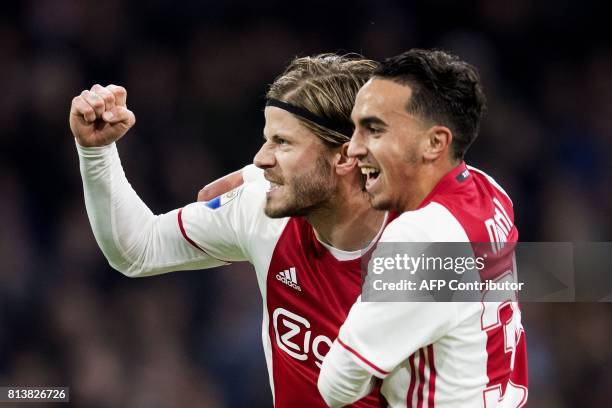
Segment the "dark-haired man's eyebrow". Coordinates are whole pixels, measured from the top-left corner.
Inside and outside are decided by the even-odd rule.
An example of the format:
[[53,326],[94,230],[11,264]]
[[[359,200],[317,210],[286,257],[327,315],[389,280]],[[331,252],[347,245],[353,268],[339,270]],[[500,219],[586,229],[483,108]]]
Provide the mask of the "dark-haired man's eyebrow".
[[361,118],[358,122],[360,126],[365,127],[374,125],[385,128],[389,125],[381,119],[377,117],[370,116],[370,117]]

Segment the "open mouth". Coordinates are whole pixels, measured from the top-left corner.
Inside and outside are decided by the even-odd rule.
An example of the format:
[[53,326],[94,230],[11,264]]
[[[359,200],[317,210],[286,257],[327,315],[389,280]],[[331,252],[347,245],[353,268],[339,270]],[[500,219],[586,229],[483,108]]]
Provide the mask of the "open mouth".
[[269,187],[267,191],[266,190],[267,195],[269,195],[273,193],[279,189],[283,186],[283,184],[271,180],[267,178],[266,179],[269,183]]
[[271,192],[278,189],[281,185],[277,183],[273,182],[270,181],[270,186],[268,190],[268,192]]
[[363,166],[365,167],[361,167],[361,173],[364,175],[365,179],[365,189],[369,191],[372,187],[378,180],[380,174],[380,170],[376,168],[367,166]]

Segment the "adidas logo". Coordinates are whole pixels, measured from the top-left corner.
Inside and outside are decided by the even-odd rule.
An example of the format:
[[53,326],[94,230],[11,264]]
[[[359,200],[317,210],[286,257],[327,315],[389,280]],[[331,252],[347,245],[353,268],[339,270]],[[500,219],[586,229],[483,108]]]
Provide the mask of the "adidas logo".
[[297,280],[296,267],[290,267],[290,268],[280,272],[276,274],[276,279],[298,291],[302,291],[301,287],[298,285]]

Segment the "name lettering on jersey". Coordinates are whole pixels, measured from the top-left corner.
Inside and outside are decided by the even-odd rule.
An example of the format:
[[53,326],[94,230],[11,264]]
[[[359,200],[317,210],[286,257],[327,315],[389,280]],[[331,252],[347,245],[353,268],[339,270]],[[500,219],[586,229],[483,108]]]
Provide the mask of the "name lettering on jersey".
[[494,217],[487,219],[484,223],[492,246],[492,250],[494,254],[503,248],[513,227],[513,224],[504,208],[497,198],[493,198],[494,209]]
[[[310,357],[315,357],[315,363],[320,369],[323,360],[332,345],[332,340],[326,336],[322,335],[318,335],[312,339],[311,323],[306,319],[283,308],[276,308],[273,313],[273,325],[275,332],[276,341],[279,348],[295,359],[302,361],[307,361]],[[325,347],[321,347],[324,343]]]
[[228,203],[237,197],[239,192],[239,188],[235,188],[237,189],[232,190],[205,203],[206,207],[213,209],[217,209],[224,205]]
[[298,283],[297,278],[297,272],[295,267],[290,267],[290,268],[280,272],[276,274],[276,279],[280,281],[290,287],[296,290],[301,292],[302,290]]

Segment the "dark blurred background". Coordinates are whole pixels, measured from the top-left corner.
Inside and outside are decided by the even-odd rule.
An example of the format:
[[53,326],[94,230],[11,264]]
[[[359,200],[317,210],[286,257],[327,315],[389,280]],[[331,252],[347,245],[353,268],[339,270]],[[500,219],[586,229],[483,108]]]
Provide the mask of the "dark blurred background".
[[[97,247],[86,218],[76,152],[67,121],[71,98],[95,83],[124,85],[129,91],[128,104],[137,116],[137,125],[118,145],[129,180],[155,213],[165,212],[194,200],[199,187],[250,162],[261,142],[265,88],[294,56],[333,51],[358,52],[376,60],[413,47],[435,47],[453,51],[479,68],[490,104],[480,137],[468,155],[468,162],[490,173],[507,189],[515,202],[516,220],[522,241],[611,241],[612,225],[612,56],[608,15],[588,1],[485,0],[469,2],[434,0],[421,4],[392,0],[340,2],[313,0],[306,2],[201,1],[31,0],[3,3],[0,18],[0,260],[0,385],[70,385],[73,407],[261,407],[272,406],[261,341],[261,300],[251,265],[239,264],[214,270],[178,273],[132,281],[111,269]],[[530,407],[612,407],[611,304],[523,304],[530,368]]]

